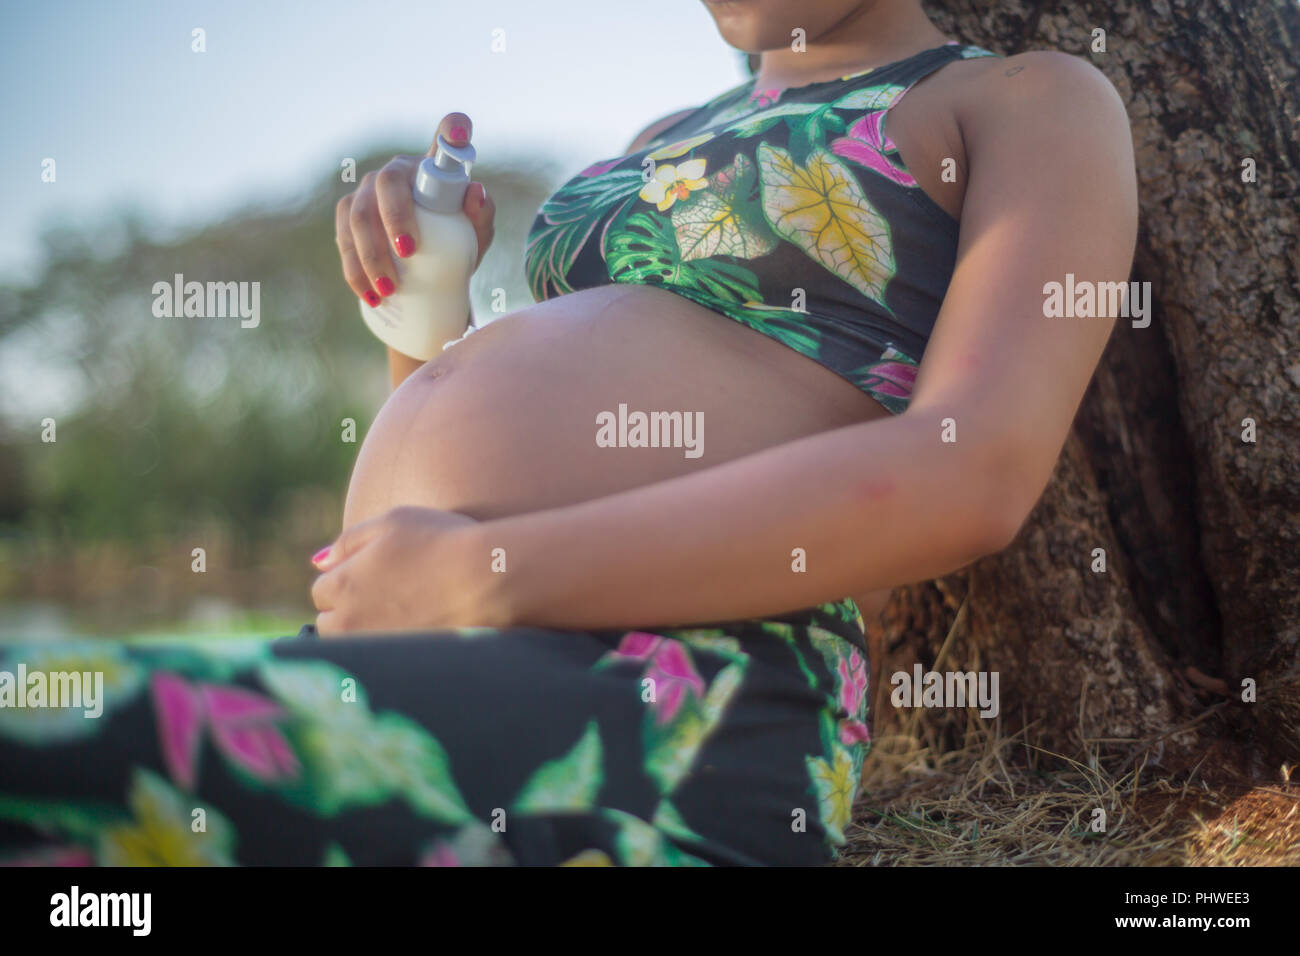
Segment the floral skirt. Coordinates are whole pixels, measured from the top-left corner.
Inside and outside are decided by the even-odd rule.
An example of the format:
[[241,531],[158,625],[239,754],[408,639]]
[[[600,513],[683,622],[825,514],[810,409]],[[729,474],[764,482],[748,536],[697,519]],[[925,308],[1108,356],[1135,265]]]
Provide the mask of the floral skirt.
[[605,865],[818,864],[832,859],[844,835],[868,742],[866,650],[856,606],[847,601],[781,617],[655,632],[462,629],[418,635],[320,640],[305,631],[293,639],[0,644],[0,863],[111,865]]

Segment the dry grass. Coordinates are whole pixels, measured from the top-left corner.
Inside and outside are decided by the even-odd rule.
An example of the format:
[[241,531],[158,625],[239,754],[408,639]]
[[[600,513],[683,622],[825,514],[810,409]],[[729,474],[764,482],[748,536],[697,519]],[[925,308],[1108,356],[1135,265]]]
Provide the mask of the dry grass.
[[[898,733],[877,738],[863,768],[863,789],[847,834],[849,841],[838,866],[1008,865],[1091,866],[1221,866],[1300,865],[1300,778],[1273,787],[1208,781],[1202,773],[1205,763],[1176,774],[1155,765],[1163,749],[1158,741],[1104,757],[1098,744],[1081,763],[1032,744],[1030,731],[1006,738],[973,717],[961,748],[941,753],[912,722]],[[1105,832],[1094,832],[1091,827],[1095,809],[1105,810]]]

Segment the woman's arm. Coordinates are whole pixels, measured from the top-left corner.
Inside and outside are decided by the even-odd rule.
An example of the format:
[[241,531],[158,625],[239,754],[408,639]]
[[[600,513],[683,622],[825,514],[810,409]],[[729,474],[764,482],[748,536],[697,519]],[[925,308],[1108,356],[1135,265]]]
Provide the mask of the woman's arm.
[[[1129,128],[1120,98],[1098,70],[1061,54],[1035,53],[1011,58],[974,88],[962,123],[969,171],[956,270],[925,356],[909,410],[904,415],[824,433],[680,478],[579,505],[491,522],[471,530],[483,549],[504,548],[509,570],[486,580],[511,622],[586,627],[687,623],[768,614],[941,575],[1009,544],[1045,487],[1112,327],[1114,318],[1048,318],[1044,313],[1046,283],[1127,282],[1136,236],[1136,180]],[[806,553],[806,573],[791,571],[795,548]]]
[[406,378],[423,365],[423,361],[410,357],[389,347],[387,349],[388,365],[390,376],[391,387],[394,391]]

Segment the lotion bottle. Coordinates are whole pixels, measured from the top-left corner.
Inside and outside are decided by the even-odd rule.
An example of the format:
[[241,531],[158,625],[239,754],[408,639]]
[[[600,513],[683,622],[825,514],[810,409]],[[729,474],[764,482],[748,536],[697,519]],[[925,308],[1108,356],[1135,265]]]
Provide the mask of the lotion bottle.
[[361,301],[361,313],[366,324],[375,336],[397,352],[425,362],[466,333],[469,316],[469,280],[476,264],[478,245],[474,228],[462,208],[476,154],[473,146],[454,147],[439,135],[435,155],[422,160],[418,168],[413,191],[414,213],[419,233],[417,251],[406,259],[393,256],[397,278],[397,290],[374,307]]

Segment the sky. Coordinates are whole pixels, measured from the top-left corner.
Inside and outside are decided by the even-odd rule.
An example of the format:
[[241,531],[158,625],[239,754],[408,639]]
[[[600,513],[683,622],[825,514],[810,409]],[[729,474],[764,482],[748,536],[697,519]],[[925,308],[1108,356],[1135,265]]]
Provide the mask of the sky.
[[[479,158],[531,152],[575,171],[596,159],[619,154],[642,127],[664,115],[702,102],[745,77],[738,54],[722,41],[700,0],[666,0],[655,5],[622,0],[371,0],[361,3],[332,0],[59,0],[37,3],[0,3],[0,111],[6,130],[0,150],[0,179],[5,185],[5,216],[0,219],[0,281],[30,281],[41,265],[35,240],[45,224],[70,221],[93,223],[130,206],[158,231],[187,228],[254,202],[284,202],[380,143],[406,142],[405,152],[424,153],[439,118],[454,109],[471,115]],[[55,182],[41,182],[43,161],[55,159]],[[206,52],[193,52],[193,29],[204,29]]]

